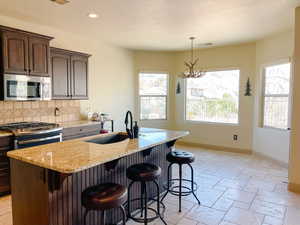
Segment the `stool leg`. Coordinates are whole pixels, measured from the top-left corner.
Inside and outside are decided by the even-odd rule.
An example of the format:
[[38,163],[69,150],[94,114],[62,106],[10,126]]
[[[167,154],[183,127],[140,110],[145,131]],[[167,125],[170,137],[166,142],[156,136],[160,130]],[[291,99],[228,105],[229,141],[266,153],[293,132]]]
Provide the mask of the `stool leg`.
[[125,225],[126,223],[126,213],[125,209],[123,205],[120,206],[120,207],[122,214],[122,225]]
[[144,188],[145,188],[142,182],[141,184],[141,191],[140,189],[141,193],[140,205],[141,211],[141,215],[139,216],[143,217],[144,205],[144,195],[145,191]]
[[129,184],[128,189],[128,193],[127,208],[127,214],[128,218],[131,218],[131,212],[130,209],[131,211],[130,204],[131,200],[130,195],[131,186],[133,185],[134,181],[133,181]]
[[199,205],[202,203],[200,201],[194,192],[194,172],[193,168],[189,163],[188,165],[191,169],[191,182],[192,180],[191,185],[192,193],[196,199]]
[[181,212],[181,205],[182,191],[182,164],[179,164],[179,212]]
[[105,220],[106,214],[104,210],[102,211],[101,212],[101,225],[105,225]]
[[86,225],[86,219],[89,211],[90,210],[86,209],[84,215],[84,225]]
[[157,191],[157,211],[160,218],[165,225],[167,225],[167,224],[164,220],[160,213],[160,198],[159,200],[160,192],[158,183],[154,180],[153,182],[155,183]]
[[168,167],[168,171],[167,178],[168,179],[167,182],[167,190],[163,197],[162,196],[161,202],[162,202],[169,192],[170,186],[170,178],[171,180],[170,175],[170,171],[171,167],[173,164],[174,163],[170,163]]
[[142,182],[142,184],[144,188],[143,187],[144,191],[144,197],[145,195],[144,202],[144,208],[145,212],[144,217],[144,224],[147,225],[148,223],[147,219],[147,215],[148,207],[147,208],[148,198],[147,193],[146,182]]

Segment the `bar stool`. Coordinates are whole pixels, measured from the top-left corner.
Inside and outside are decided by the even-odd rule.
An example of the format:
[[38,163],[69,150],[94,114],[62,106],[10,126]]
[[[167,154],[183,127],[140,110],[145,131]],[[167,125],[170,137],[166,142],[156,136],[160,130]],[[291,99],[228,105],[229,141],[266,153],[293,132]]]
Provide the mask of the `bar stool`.
[[[195,160],[195,158],[193,154],[189,152],[181,151],[176,150],[176,151],[169,152],[166,157],[167,161],[171,163],[169,164],[168,169],[168,173],[167,190],[163,197],[162,198],[161,200],[162,202],[167,195],[169,193],[176,196],[179,196],[179,212],[181,212],[181,200],[182,196],[187,196],[191,194],[195,197],[199,205],[201,204],[195,193],[197,189],[197,185],[194,181],[194,173],[193,168],[191,165]],[[170,179],[170,170],[173,164],[178,164],[179,166],[179,179]],[[184,164],[188,165],[190,167],[191,171],[191,180],[182,178],[182,167]],[[182,184],[183,181],[189,183],[190,183],[191,187],[188,187]],[[178,183],[179,181],[179,186],[173,183]],[[181,190],[184,189],[185,191]],[[172,183],[172,185],[169,184]]]
[[[161,174],[161,168],[155,165],[147,163],[143,163],[139,164],[135,164],[126,169],[127,178],[131,180],[131,182],[129,185],[128,190],[127,213],[127,217],[138,223],[143,223],[146,225],[150,222],[154,221],[155,219],[160,218],[165,225],[168,225],[164,220],[160,210],[160,206],[164,207],[163,208],[163,214],[165,209],[164,204],[160,200],[160,193],[159,186],[156,180]],[[136,182],[140,182],[141,194],[140,198],[131,199],[130,196],[131,186]],[[141,218],[137,218],[136,216],[132,216],[131,211],[131,203],[135,201],[140,201]],[[153,182],[156,187],[156,199],[152,198],[149,198],[148,194],[147,185],[148,182]],[[156,209],[148,207],[148,200],[152,200],[156,201]],[[154,216],[148,218],[148,210],[154,212]],[[144,217],[143,215],[144,212]]]
[[94,186],[85,189],[82,193],[82,204],[86,209],[84,216],[84,225],[86,225],[86,218],[90,210],[94,210],[101,211],[102,215],[101,216],[101,225],[105,225],[105,211],[109,209],[120,208],[122,212],[122,217],[123,225],[125,225],[126,221],[126,212],[123,206],[127,199],[127,188],[119,184],[111,183],[106,183]]

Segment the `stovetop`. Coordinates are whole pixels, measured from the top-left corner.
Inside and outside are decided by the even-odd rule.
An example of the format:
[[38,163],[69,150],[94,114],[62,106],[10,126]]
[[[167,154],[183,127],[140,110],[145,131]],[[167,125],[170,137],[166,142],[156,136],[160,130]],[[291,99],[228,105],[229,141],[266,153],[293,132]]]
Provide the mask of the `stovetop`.
[[25,131],[27,132],[39,130],[43,130],[52,129],[58,127],[59,127],[59,125],[55,123],[37,122],[18,122],[16,123],[12,123],[4,124],[0,125],[0,130],[9,131],[13,132],[14,133],[20,133]]

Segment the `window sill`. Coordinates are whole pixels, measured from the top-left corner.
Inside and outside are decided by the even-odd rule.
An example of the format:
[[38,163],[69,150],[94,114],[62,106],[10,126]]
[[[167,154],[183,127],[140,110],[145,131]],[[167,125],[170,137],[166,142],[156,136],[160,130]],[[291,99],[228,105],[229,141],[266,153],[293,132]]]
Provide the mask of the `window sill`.
[[196,124],[211,125],[227,126],[240,126],[240,124],[238,123],[229,123],[215,122],[201,121],[185,120],[184,122],[188,124]]
[[271,130],[282,131],[292,131],[287,128],[285,130],[284,128],[280,128],[272,127],[264,126],[259,128]]

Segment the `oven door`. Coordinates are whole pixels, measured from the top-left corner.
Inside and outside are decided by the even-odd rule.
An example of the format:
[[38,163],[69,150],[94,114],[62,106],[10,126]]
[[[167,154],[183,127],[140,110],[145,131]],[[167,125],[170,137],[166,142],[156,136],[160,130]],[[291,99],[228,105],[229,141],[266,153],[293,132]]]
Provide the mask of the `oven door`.
[[47,144],[58,142],[61,142],[62,140],[62,128],[55,128],[53,129],[41,131],[38,131],[26,134],[23,134],[19,136],[15,136],[15,139],[14,148],[17,149],[25,148],[30,147]]
[[43,81],[43,77],[33,77],[21,75],[17,75],[5,74],[4,77],[4,84],[5,100],[13,100],[18,101],[18,100],[22,101],[27,100],[42,100]]

